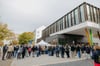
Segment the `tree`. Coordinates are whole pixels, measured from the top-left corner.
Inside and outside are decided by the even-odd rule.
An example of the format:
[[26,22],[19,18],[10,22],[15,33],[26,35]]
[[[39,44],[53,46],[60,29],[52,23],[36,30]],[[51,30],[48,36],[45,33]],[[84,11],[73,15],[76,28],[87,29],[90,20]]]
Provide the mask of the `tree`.
[[34,34],[33,32],[25,32],[21,34],[20,33],[18,40],[19,38],[19,44],[28,44],[29,41],[33,40]]
[[0,42],[0,46],[3,46],[5,44],[2,42]]
[[8,30],[8,25],[6,24],[0,23],[0,41],[1,41],[7,38],[8,37],[10,37],[13,33],[9,28]]
[[19,44],[18,43],[18,40],[12,40],[12,44],[15,45]]

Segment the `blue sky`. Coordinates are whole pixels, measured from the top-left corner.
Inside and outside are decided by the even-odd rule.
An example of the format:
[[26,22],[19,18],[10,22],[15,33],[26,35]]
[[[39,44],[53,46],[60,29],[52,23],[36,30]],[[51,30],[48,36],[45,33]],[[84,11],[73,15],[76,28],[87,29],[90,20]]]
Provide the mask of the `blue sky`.
[[49,25],[61,17],[74,8],[84,1],[85,1],[96,6],[100,8],[100,0],[0,0],[0,21],[4,23],[7,23],[10,29],[16,33],[21,33],[27,31],[35,31],[33,30],[43,25],[47,26]]

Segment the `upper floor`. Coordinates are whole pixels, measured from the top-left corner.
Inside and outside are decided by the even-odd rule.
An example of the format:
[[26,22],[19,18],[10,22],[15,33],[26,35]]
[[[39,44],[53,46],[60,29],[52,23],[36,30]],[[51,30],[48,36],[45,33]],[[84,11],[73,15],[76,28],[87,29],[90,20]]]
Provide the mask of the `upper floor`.
[[89,21],[90,22],[97,23],[95,24],[100,24],[100,8],[94,6],[88,3],[85,2],[79,5],[79,6],[75,8],[71,11],[69,12],[59,19],[52,24],[48,26],[48,27],[43,30],[43,37],[47,37],[51,34],[58,32],[71,27],[82,23],[85,22]]

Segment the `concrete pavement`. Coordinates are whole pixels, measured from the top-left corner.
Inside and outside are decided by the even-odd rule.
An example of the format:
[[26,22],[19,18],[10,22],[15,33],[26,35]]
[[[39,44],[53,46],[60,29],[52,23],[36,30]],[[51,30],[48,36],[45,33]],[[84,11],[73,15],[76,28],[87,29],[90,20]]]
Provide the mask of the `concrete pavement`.
[[13,60],[14,59],[8,59],[2,60],[2,54],[0,52],[0,66],[11,66],[11,64]]
[[45,66],[94,66],[93,63],[93,61],[91,60],[79,60],[81,61],[77,61],[66,63],[67,62],[62,63],[52,64],[46,65],[42,65]]
[[14,59],[11,65],[12,66],[40,66],[45,65],[43,66],[47,65],[54,64],[64,63],[76,61],[84,60],[86,58],[80,58],[82,59],[76,58],[68,58],[70,59],[66,58],[58,58],[54,56],[43,55],[39,57],[33,57],[35,58],[31,57],[27,57],[23,59]]
[[12,59],[2,61],[0,58],[0,66],[11,66],[12,60]]

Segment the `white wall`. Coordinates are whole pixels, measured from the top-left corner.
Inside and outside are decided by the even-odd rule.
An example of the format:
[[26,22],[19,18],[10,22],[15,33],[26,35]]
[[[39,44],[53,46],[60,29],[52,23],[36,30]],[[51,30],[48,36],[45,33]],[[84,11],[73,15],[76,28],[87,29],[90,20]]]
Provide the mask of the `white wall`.
[[44,26],[42,26],[40,27],[35,30],[35,42],[36,44],[38,38],[39,40],[42,36],[42,31],[47,27]]

